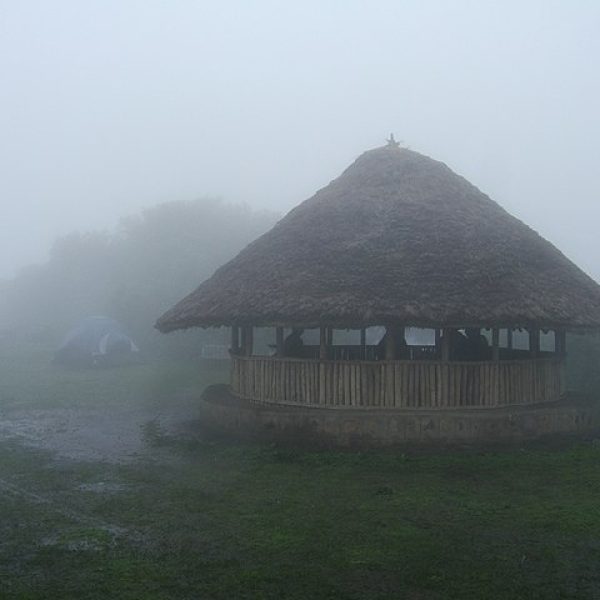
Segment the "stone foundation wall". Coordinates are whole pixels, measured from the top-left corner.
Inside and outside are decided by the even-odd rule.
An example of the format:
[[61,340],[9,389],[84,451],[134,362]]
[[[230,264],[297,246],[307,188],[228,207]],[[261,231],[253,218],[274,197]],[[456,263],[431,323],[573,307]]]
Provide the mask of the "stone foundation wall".
[[206,424],[235,435],[290,440],[309,443],[316,442],[340,446],[382,446],[406,443],[427,444],[455,442],[491,442],[533,439],[550,434],[586,434],[600,429],[600,407],[589,401],[571,399],[549,404],[481,409],[456,409],[448,410],[414,409],[410,410],[308,407],[257,404],[234,396],[227,385],[207,388],[202,398],[203,419]]

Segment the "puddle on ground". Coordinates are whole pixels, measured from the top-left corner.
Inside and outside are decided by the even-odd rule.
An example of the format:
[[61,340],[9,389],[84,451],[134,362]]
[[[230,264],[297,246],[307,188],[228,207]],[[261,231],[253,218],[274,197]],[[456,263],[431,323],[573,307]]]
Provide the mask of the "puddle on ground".
[[[3,412],[0,421],[0,439],[12,439],[29,446],[54,452],[60,457],[77,460],[87,460],[114,463],[130,462],[152,452],[156,453],[154,437],[170,434],[179,434],[183,423],[192,420],[197,420],[197,413],[190,411],[175,411],[171,413],[153,413],[138,411],[115,411],[68,409],[36,410],[17,410]],[[98,493],[104,492],[99,488]]]
[[98,482],[94,483],[87,483],[76,486],[79,491],[101,494],[115,494],[126,491],[130,486],[124,484],[113,482]]

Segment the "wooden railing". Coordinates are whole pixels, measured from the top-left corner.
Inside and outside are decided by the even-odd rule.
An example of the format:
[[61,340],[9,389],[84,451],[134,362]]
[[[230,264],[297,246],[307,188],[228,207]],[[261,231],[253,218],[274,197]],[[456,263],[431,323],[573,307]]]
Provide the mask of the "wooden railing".
[[250,357],[232,356],[232,390],[237,396],[263,403],[340,407],[371,408],[451,408],[474,407],[480,408],[541,403],[559,400],[564,391],[564,360],[558,357],[508,361],[464,362],[419,361],[325,361],[268,357]]

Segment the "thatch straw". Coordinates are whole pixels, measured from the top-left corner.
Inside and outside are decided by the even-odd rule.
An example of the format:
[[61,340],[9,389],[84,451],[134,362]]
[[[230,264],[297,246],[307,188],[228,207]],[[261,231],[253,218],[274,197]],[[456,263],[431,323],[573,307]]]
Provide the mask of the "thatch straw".
[[341,176],[294,209],[273,228],[242,251],[158,320],[156,327],[164,332],[188,327],[242,324],[261,326],[284,325],[355,327],[384,324],[430,327],[453,326],[517,326],[591,328],[600,327],[600,287],[551,244],[447,167],[425,156],[391,144],[362,154]]

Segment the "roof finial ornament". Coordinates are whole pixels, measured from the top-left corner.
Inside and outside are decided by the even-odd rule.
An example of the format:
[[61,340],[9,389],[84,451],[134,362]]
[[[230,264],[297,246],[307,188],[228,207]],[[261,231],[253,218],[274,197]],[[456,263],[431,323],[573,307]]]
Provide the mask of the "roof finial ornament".
[[391,133],[389,139],[386,140],[388,144],[388,146],[393,147],[399,147],[400,143],[396,141],[393,133]]

